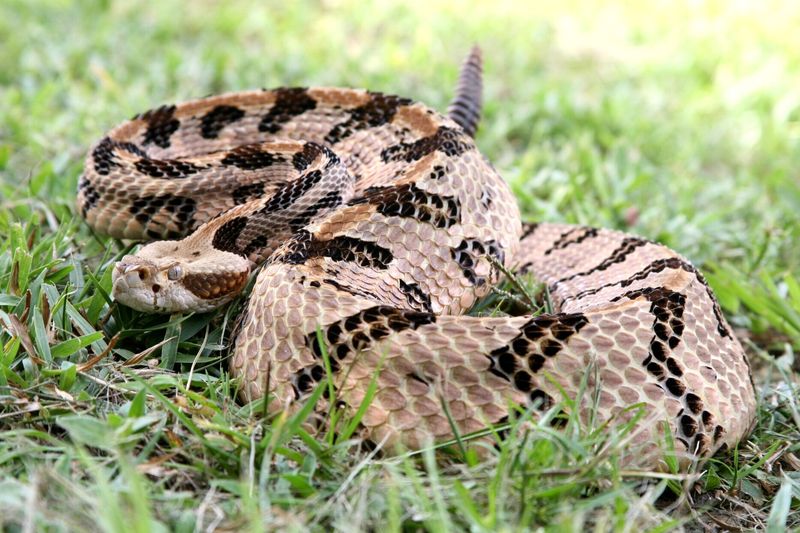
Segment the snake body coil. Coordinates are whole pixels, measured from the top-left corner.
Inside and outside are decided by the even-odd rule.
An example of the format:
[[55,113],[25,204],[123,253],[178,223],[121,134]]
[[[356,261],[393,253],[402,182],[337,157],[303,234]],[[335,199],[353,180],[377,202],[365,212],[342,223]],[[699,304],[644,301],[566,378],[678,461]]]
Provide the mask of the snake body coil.
[[[79,186],[78,206],[92,228],[119,238],[184,240],[153,242],[117,264],[114,274],[114,297],[136,309],[167,312],[210,309],[228,301],[241,290],[254,266],[267,260],[255,283],[235,343],[230,372],[241,379],[244,399],[263,397],[269,382],[272,411],[290,407],[326,378],[322,351],[317,338],[318,328],[330,358],[336,401],[354,415],[375,379],[375,394],[362,419],[363,435],[374,442],[418,448],[428,443],[480,430],[509,416],[511,407],[544,409],[568,395],[575,398],[589,368],[588,389],[580,398],[579,409],[605,420],[631,420],[639,403],[646,412],[633,431],[631,459],[655,467],[666,422],[683,457],[708,455],[743,438],[755,415],[754,389],[746,357],[701,274],[677,253],[650,241],[615,231],[557,224],[522,224],[516,202],[504,180],[478,151],[471,137],[481,109],[469,82],[479,60],[469,67],[449,118],[409,99],[354,89],[292,88],[234,93],[154,109],[116,127],[90,150]],[[539,316],[481,317],[463,315],[499,278],[498,263],[520,274],[530,272],[548,287],[555,312]]]

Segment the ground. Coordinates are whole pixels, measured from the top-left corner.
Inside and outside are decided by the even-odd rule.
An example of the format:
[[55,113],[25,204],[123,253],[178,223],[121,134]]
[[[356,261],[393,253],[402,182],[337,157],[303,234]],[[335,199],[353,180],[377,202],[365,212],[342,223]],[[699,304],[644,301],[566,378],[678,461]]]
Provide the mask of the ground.
[[[664,531],[669,529],[800,527],[800,416],[796,351],[800,346],[800,90],[800,5],[795,2],[680,2],[598,3],[434,0],[374,3],[346,0],[290,2],[83,2],[10,0],[0,4],[0,340],[0,526],[9,530],[177,530],[269,528],[483,530],[530,528]],[[525,436],[510,436],[487,458],[431,450],[392,458],[375,455],[341,432],[309,437],[297,418],[263,419],[263,404],[239,405],[226,370],[229,336],[238,307],[205,315],[150,317],[114,306],[108,299],[110,265],[130,247],[92,234],[74,213],[75,189],[88,146],[114,124],[157,105],[230,90],[287,85],[343,85],[404,94],[443,110],[451,96],[459,61],[473,43],[481,43],[486,61],[486,112],[476,140],[514,189],[527,219],[574,222],[623,229],[663,242],[686,255],[703,269],[752,361],[758,388],[758,422],[752,435],[733,452],[719,456],[692,475],[626,471],[615,462],[625,430],[585,427],[572,418],[557,432],[545,424]]]

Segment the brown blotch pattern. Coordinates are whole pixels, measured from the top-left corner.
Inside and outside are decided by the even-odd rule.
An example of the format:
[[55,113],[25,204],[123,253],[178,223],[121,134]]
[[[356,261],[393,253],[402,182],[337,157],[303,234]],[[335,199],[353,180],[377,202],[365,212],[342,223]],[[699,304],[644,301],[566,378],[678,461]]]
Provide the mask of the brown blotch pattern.
[[200,298],[207,299],[219,298],[239,291],[243,287],[247,280],[249,272],[245,271],[240,273],[214,273],[192,274],[186,275],[182,280],[182,284],[191,292]]

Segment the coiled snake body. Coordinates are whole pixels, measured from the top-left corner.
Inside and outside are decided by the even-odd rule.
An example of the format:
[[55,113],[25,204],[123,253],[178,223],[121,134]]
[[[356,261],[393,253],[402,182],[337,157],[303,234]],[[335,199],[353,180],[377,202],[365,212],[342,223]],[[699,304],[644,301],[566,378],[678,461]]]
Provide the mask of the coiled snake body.
[[[165,312],[211,309],[228,301],[243,288],[253,267],[266,260],[256,280],[236,339],[230,370],[241,382],[245,400],[273,393],[272,411],[292,406],[327,378],[318,329],[328,354],[337,403],[353,415],[374,383],[374,396],[362,419],[363,436],[375,442],[414,448],[479,430],[505,419],[515,406],[542,410],[567,396],[577,397],[588,368],[588,389],[577,407],[606,420],[631,420],[639,403],[646,413],[636,424],[631,445],[635,462],[656,466],[666,422],[684,457],[707,455],[742,438],[754,418],[755,400],[748,362],[701,274],[676,252],[642,238],[603,229],[555,224],[522,224],[516,202],[504,181],[476,148],[472,138],[479,111],[479,61],[473,53],[462,73],[462,86],[449,118],[406,98],[352,89],[294,88],[233,93],[154,109],[116,127],[90,150],[79,186],[78,208],[93,228],[121,239],[185,239],[153,242],[117,264],[114,273],[114,298],[136,309]],[[536,316],[463,316],[500,278],[499,263],[519,273],[531,272],[548,287],[556,313]]]

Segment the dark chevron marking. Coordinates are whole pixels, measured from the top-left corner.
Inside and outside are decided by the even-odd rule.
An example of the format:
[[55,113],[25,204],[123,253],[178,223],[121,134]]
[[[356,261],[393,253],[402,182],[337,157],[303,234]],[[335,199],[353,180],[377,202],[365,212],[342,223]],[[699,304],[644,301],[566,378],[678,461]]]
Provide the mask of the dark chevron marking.
[[146,153],[134,143],[115,141],[105,136],[95,147],[92,152],[92,158],[95,171],[101,175],[108,175],[111,168],[115,168],[120,166],[119,162],[116,158],[116,151],[123,150],[140,157],[146,157]]
[[143,138],[143,145],[154,144],[162,148],[168,148],[171,144],[170,139],[173,133],[179,129],[180,125],[180,121],[173,116],[176,109],[176,105],[165,105],[138,115],[134,117],[134,120],[138,119],[146,121],[148,125]]
[[480,259],[487,255],[493,257],[498,263],[503,264],[505,255],[503,250],[497,244],[494,240],[484,242],[474,239],[469,240],[462,240],[460,244],[455,248],[451,248],[451,256],[458,264],[467,280],[472,284],[478,286],[482,286],[487,282],[487,278],[476,274],[475,269]]
[[356,287],[346,285],[335,280],[335,276],[337,273],[325,269],[326,275],[322,282],[332,286],[338,290],[361,298],[370,299],[374,298],[374,294],[369,293]]
[[143,174],[153,178],[162,179],[185,179],[205,169],[205,167],[188,162],[179,160],[142,158],[134,163],[136,170]]
[[292,163],[295,169],[299,172],[304,172],[320,154],[325,154],[329,161],[334,159],[336,163],[340,162],[338,156],[328,148],[313,142],[306,142],[300,152],[295,153],[292,159]]
[[283,156],[275,154],[274,152],[263,150],[260,144],[250,144],[237,147],[229,152],[220,162],[224,166],[233,166],[245,170],[259,170],[276,164],[285,162],[286,160]]
[[378,127],[391,122],[398,108],[413,103],[410,99],[375,92],[371,92],[369,101],[365,104],[350,111],[350,117],[345,121],[334,126],[325,137],[325,141],[331,144],[335,144],[348,137],[356,131],[374,127]]
[[323,178],[323,173],[319,170],[314,170],[287,183],[278,188],[274,194],[258,213],[269,213],[286,209],[294,204]]
[[335,261],[353,262],[361,266],[378,269],[385,270],[393,259],[391,251],[375,243],[345,236],[338,236],[332,239],[324,241],[316,240],[310,232],[301,229],[286,243],[285,248],[280,254],[275,254],[270,258],[270,262],[281,262],[291,264],[301,264],[312,258],[325,257]]
[[[559,239],[547,250],[544,253],[544,255],[549,255],[554,251],[566,248],[569,246],[581,243],[587,239],[594,237],[598,235],[598,229],[594,228],[577,228],[575,229],[571,229],[561,235]],[[573,236],[575,232],[579,232],[577,235]]]
[[612,303],[623,298],[631,300],[643,297],[651,303],[650,311],[655,317],[652,328],[655,334],[650,342],[649,355],[642,363],[645,368],[657,378],[664,378],[668,375],[660,364],[666,364],[669,372],[677,377],[682,376],[682,371],[675,361],[668,354],[679,345],[685,325],[683,321],[686,299],[686,295],[661,287],[649,287],[628,292],[612,299]]
[[[212,241],[214,248],[248,257],[252,254],[261,250],[269,244],[268,235],[259,235],[253,238],[245,245],[240,246],[237,242],[241,234],[245,229],[252,216],[237,217],[228,221],[215,232]],[[290,229],[294,231],[308,224],[311,219],[321,211],[341,204],[341,198],[338,191],[333,191],[324,197],[288,223]],[[277,192],[270,200],[268,204],[255,214],[264,213],[281,208],[280,203],[303,188],[295,181],[286,185],[290,186],[294,184],[294,188],[290,187],[285,187]],[[309,252],[317,252],[319,248],[311,248]],[[318,170],[308,174],[320,173]],[[336,255],[335,251],[331,251],[332,255]],[[306,185],[310,188],[313,184]]]
[[[332,372],[338,372],[341,368],[341,363],[351,355],[365,349],[393,333],[398,333],[409,329],[414,330],[423,325],[435,323],[437,317],[430,313],[402,310],[387,306],[374,306],[330,324],[323,329],[323,337],[326,342]],[[319,363],[295,373],[292,382],[298,397],[311,391],[315,383],[319,383],[324,376],[322,350],[316,332],[306,335],[305,345],[313,352]]]
[[264,183],[253,183],[251,184],[241,186],[233,190],[232,195],[235,204],[240,205],[245,203],[252,199],[259,198],[264,194]]
[[[135,199],[128,210],[141,225],[146,226],[152,223],[152,217],[163,209],[172,215],[170,220],[178,227],[177,232],[167,232],[170,237],[184,236],[192,227],[192,219],[197,207],[196,201],[190,197],[168,194],[143,196]],[[148,234],[154,238],[164,237],[160,234],[153,232]]]
[[588,319],[582,314],[563,314],[535,316],[521,327],[520,333],[504,346],[494,350],[487,355],[491,363],[488,371],[508,381],[513,382],[518,389],[527,393],[532,392],[532,374],[538,373],[548,357],[555,357],[563,348],[568,339],[588,324]]
[[240,235],[247,225],[248,218],[243,216],[239,216],[228,221],[219,228],[214,234],[212,241],[212,246],[219,250],[245,256],[245,252],[237,246],[237,241]]
[[465,134],[455,129],[444,126],[440,126],[436,133],[430,136],[422,138],[410,143],[400,143],[384,149],[381,153],[381,157],[384,162],[399,161],[411,162],[416,161],[434,152],[439,151],[449,156],[458,156],[474,147]]
[[[261,251],[264,248],[269,244],[269,238],[265,235],[259,235],[254,238],[246,245],[241,254],[246,257],[250,257],[253,253]],[[263,256],[263,251],[258,254]]]
[[401,292],[405,295],[409,305],[416,310],[420,310],[432,313],[433,311],[430,295],[421,289],[417,283],[407,283],[400,279],[399,284]]
[[323,197],[301,213],[289,222],[290,228],[295,231],[309,224],[310,221],[318,215],[342,204],[342,197],[338,191],[330,191]]
[[599,271],[603,271],[615,264],[623,262],[626,258],[638,248],[652,243],[650,241],[636,237],[626,237],[621,243],[609,256],[596,266],[585,271],[576,273],[564,278],[559,279],[556,283],[560,283],[574,279],[578,277],[586,276]]
[[258,129],[262,132],[275,133],[279,132],[283,125],[288,122],[294,117],[302,114],[307,111],[315,109],[317,104],[315,100],[309,95],[306,88],[280,88],[274,90],[276,97],[275,102],[268,112],[263,116],[259,124]]
[[215,107],[203,116],[201,120],[201,128],[200,132],[202,137],[208,139],[214,139],[218,137],[220,131],[226,126],[239,120],[245,115],[244,111],[234,106],[226,105],[220,105]]
[[86,218],[88,211],[94,207],[100,199],[101,196],[85,175],[82,175],[79,181],[78,188],[83,194],[83,202],[80,207],[83,218]]
[[[650,287],[627,292],[610,300],[615,302],[625,297],[632,300],[643,297],[651,302],[650,311],[655,317],[652,327],[654,334],[651,340],[648,356],[642,361],[642,366],[659,381],[660,385],[664,391],[684,401],[687,409],[681,409],[677,415],[676,425],[683,433],[676,437],[686,445],[687,449],[704,453],[710,448],[711,440],[707,433],[711,433],[714,422],[713,415],[704,409],[703,401],[697,394],[693,393],[682,379],[684,372],[679,361],[669,355],[680,344],[685,325],[683,319],[687,296],[663,287]],[[715,426],[713,430],[714,442],[718,441],[722,434]]]
[[312,244],[309,253],[309,257],[327,257],[335,261],[354,262],[361,266],[383,270],[388,268],[389,263],[393,260],[393,256],[389,249],[380,246],[375,243],[345,236],[339,236],[327,241],[319,242],[316,246]]
[[[712,302],[714,315],[717,321],[717,330],[720,335],[724,337],[732,338],[731,334],[725,325],[719,305],[705,279],[699,271],[692,265],[678,257],[673,257],[664,259],[657,259],[638,272],[625,279],[614,282],[607,283],[592,289],[588,289],[571,296],[565,297],[563,301],[580,299],[588,296],[593,295],[609,287],[615,286],[624,287],[630,286],[632,283],[646,279],[651,274],[660,272],[666,269],[679,269],[694,275],[701,284],[705,287],[707,295]],[[551,288],[554,292],[555,287]]]
[[413,218],[424,223],[429,223],[438,228],[448,228],[461,222],[461,206],[458,198],[431,193],[418,188],[414,183],[395,186],[368,189],[362,197],[350,201],[348,205],[366,204],[375,205],[377,211],[385,216],[395,216],[407,218]]

